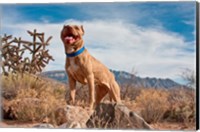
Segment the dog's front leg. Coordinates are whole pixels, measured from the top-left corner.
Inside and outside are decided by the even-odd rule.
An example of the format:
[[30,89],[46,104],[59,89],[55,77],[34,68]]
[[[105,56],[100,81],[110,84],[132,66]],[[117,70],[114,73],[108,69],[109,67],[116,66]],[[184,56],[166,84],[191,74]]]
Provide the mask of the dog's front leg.
[[89,74],[87,77],[88,84],[89,88],[89,102],[90,100],[89,105],[90,110],[92,110],[94,108],[95,98],[95,90],[94,79],[94,75],[93,74]]
[[69,78],[70,94],[70,99],[69,103],[73,105],[75,104],[75,100],[76,86],[76,80],[69,75],[68,79]]

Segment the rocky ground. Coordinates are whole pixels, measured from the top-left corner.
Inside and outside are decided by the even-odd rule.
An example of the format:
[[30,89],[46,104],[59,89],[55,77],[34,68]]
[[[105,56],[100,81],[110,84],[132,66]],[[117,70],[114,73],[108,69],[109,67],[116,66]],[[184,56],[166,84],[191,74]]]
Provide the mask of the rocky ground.
[[56,124],[52,125],[48,123],[51,123],[51,120],[47,118],[43,124],[33,122],[31,123],[27,122],[7,121],[1,122],[1,127],[24,127],[53,128],[109,128],[120,129],[118,128],[124,129],[128,128],[129,129],[134,129],[132,128],[141,129],[153,129],[149,124],[145,122],[143,118],[142,118],[134,112],[129,109],[124,105],[123,104],[109,103],[101,103],[101,104],[97,106],[95,110],[91,110],[77,106],[72,106],[68,105],[64,108],[58,108],[55,112],[54,114],[56,118],[55,117]]
[[145,130],[143,129],[150,130],[194,130],[195,128],[191,126],[192,127],[189,127],[182,123],[175,123],[163,122],[151,124],[146,123],[140,116],[123,105],[111,103],[101,103],[93,112],[88,109],[77,106],[72,106],[68,105],[64,108],[58,108],[55,114],[58,118],[57,119],[57,125],[52,125],[48,119],[44,122],[43,123],[39,122],[26,122],[11,120],[5,120],[0,122],[0,127],[5,128],[63,128],[82,128],[86,129],[91,128],[104,128],[106,129],[107,127],[113,129],[140,129]]
[[[4,78],[2,97],[2,109],[4,121],[0,121],[0,127],[29,128],[87,128],[132,129],[142,130],[146,129],[161,130],[195,130],[194,96],[193,91],[185,89],[180,89],[169,91],[161,89],[140,89],[128,87],[122,93],[122,103],[125,105],[118,105],[110,103],[109,98],[105,97],[101,104],[93,111],[89,111],[87,104],[88,100],[88,87],[78,86],[75,106],[66,105],[66,99],[69,99],[69,87],[47,79],[36,78],[27,75],[22,78],[19,76],[13,80],[13,76]],[[28,121],[38,121],[36,122],[26,122]],[[191,122],[193,124],[188,124],[187,122]]]

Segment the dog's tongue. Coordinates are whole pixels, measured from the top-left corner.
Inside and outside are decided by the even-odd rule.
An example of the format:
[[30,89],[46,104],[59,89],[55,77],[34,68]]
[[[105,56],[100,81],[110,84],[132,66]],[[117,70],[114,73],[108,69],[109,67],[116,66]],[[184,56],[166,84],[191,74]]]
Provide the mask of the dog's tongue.
[[74,38],[72,36],[69,36],[65,37],[65,40],[72,40]]
[[75,42],[75,39],[71,36],[67,36],[66,38],[65,36],[65,41],[70,44]]

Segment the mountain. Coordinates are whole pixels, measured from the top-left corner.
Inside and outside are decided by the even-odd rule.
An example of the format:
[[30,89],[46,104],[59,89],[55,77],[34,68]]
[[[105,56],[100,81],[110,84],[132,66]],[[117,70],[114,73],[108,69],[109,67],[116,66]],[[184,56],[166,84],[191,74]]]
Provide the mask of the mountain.
[[68,77],[65,71],[63,70],[54,70],[56,71],[51,71],[43,72],[42,71],[41,76],[47,77],[51,79],[53,79],[60,82],[65,83],[69,82],[68,81]]
[[183,87],[182,85],[177,83],[172,80],[167,78],[168,79],[155,78],[145,77],[147,78],[142,78],[126,72],[122,71],[118,71],[110,70],[113,72],[118,83],[122,85],[130,85],[136,87],[153,88],[165,88],[169,89],[167,88]]
[[[116,81],[121,85],[133,86],[136,87],[153,88],[168,88],[166,89],[172,88],[176,88],[183,87],[183,85],[177,83],[170,79],[152,78],[149,77],[143,78],[136,76],[127,72],[121,71],[110,70],[115,76]],[[63,83],[67,83],[68,78],[66,73],[64,72],[66,71],[49,71],[41,73],[41,76],[47,77],[58,81]]]

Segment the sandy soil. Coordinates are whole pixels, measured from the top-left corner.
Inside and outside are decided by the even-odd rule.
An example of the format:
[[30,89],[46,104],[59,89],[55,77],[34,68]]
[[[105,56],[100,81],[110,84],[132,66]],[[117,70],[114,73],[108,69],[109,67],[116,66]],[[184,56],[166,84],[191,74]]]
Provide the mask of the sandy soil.
[[159,130],[195,130],[195,126],[193,125],[186,124],[182,123],[175,123],[164,122],[160,123],[150,124],[154,129]]
[[0,128],[30,128],[38,124],[39,124],[41,123],[33,122],[23,122],[17,121],[7,120],[5,121],[1,121],[0,124]]

